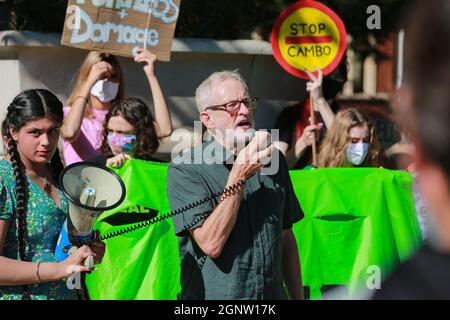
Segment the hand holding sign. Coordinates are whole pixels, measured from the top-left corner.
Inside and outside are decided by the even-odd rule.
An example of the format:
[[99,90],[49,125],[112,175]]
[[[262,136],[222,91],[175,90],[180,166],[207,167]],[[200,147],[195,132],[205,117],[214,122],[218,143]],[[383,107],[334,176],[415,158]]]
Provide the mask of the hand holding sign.
[[154,64],[157,58],[158,57],[154,54],[148,49],[138,48],[136,51],[137,55],[134,57],[134,61],[138,63],[144,63],[143,69],[147,76],[154,76]]
[[[311,80],[306,83],[306,89],[308,93],[309,91],[310,96],[314,103],[319,99],[324,97],[323,96],[322,87],[323,78],[323,74],[321,70],[319,68],[315,67],[316,73],[317,71],[317,76],[316,76],[311,72],[305,69],[305,71]],[[318,111],[316,103],[315,103],[314,104],[314,111]]]

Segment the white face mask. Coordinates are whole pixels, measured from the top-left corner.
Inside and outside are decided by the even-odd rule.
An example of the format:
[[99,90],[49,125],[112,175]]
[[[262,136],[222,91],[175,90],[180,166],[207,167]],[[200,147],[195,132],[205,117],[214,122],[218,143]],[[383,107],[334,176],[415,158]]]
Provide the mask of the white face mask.
[[367,143],[357,143],[355,144],[353,143],[348,146],[347,151],[347,157],[348,161],[357,166],[363,163],[367,156],[369,149],[369,144]]
[[91,94],[96,97],[102,102],[109,102],[115,99],[117,95],[119,87],[119,83],[113,82],[106,79],[102,80],[97,81],[91,89]]

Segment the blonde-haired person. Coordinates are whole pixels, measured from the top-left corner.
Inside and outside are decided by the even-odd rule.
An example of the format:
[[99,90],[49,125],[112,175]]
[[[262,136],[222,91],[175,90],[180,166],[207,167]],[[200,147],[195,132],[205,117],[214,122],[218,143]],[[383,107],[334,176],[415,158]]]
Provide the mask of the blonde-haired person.
[[375,129],[370,119],[364,113],[357,109],[353,108],[348,108],[337,113],[334,120],[321,145],[318,157],[318,167],[322,168],[337,167],[380,167],[380,147],[376,136]]
[[[61,131],[64,147],[64,156],[66,165],[102,155],[99,149],[101,147],[105,117],[114,102],[124,98],[124,79],[122,70],[116,57],[108,53],[95,51],[91,51],[85,59],[80,69],[79,75],[74,89],[68,100],[67,105],[64,109],[65,118]],[[144,64],[143,69],[150,85],[154,103],[155,123],[158,138],[168,137],[172,131],[171,117],[162,91],[155,73],[154,66],[157,57],[147,49],[140,48],[134,58],[135,62]]]

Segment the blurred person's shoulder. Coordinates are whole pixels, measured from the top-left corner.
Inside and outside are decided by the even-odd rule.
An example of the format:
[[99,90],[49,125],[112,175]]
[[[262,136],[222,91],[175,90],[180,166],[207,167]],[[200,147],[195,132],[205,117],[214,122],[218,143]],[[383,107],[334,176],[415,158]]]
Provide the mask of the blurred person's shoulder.
[[374,296],[374,300],[401,300],[444,299],[450,299],[450,253],[442,252],[438,251],[428,244],[425,244],[422,248],[417,251],[411,258],[394,270],[392,274],[382,283],[381,287]]

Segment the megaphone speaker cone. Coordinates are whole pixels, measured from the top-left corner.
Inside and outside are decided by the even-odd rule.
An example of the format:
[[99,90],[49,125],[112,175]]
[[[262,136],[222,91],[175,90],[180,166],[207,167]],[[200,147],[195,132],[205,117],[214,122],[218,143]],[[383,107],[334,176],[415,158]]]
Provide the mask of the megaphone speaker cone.
[[98,216],[104,211],[113,209],[120,205],[124,199],[126,194],[125,186],[121,178],[113,171],[105,166],[91,162],[79,162],[70,165],[63,170],[59,179],[60,188],[69,201],[69,216],[78,237],[86,237],[91,234],[93,224]]
[[124,199],[126,194],[126,190],[122,179],[113,171],[105,166],[91,162],[79,162],[70,165],[64,169],[60,176],[60,186],[62,191],[67,197],[69,201],[75,205],[87,210],[101,212],[112,209],[120,205]]

